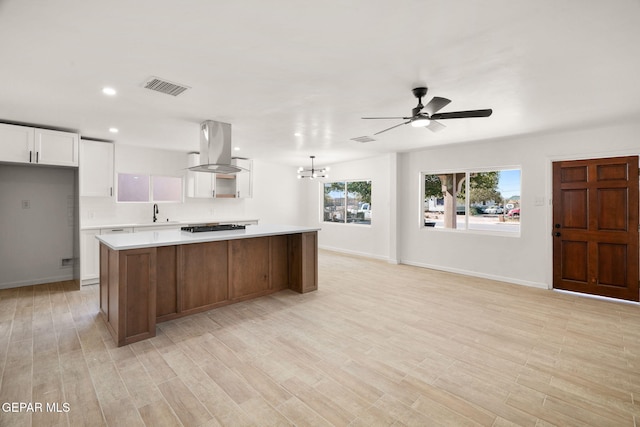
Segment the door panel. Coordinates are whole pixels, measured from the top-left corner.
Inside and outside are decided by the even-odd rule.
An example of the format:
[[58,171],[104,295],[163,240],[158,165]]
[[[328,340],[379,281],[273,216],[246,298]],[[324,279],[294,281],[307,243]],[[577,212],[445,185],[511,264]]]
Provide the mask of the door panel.
[[626,271],[627,269],[627,245],[622,244],[600,243],[598,246],[598,268],[600,284],[609,286],[626,287],[627,277]]
[[562,259],[567,261],[562,264],[563,269],[562,274],[563,279],[586,283],[588,279],[588,250],[586,242],[564,241],[562,245]]
[[628,168],[626,164],[608,164],[606,165],[598,165],[597,167],[598,181],[613,180],[628,180]]
[[555,288],[638,301],[640,296],[638,286],[639,270],[638,237],[638,156],[559,162],[553,163],[553,196],[554,240],[553,249],[554,277],[553,284]]
[[606,189],[598,189],[597,196],[598,201],[597,224],[598,230],[603,231],[618,231],[625,232],[628,228],[628,196],[626,188],[610,188]]
[[583,229],[587,229],[588,225],[587,192],[585,189],[579,189],[577,190],[565,190],[562,194],[562,204],[566,207],[562,214],[562,223],[564,228]]
[[587,181],[587,166],[567,166],[561,169],[561,179],[562,183],[583,182]]

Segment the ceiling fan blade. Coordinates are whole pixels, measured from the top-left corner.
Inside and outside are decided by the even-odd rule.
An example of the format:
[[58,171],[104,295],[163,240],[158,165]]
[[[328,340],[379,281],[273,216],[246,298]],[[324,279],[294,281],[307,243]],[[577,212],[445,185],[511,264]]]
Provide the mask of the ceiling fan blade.
[[383,130],[378,132],[374,133],[374,135],[378,135],[379,134],[390,130],[403,125],[410,123],[412,121],[408,120],[410,121],[404,122],[399,124]]
[[426,128],[433,132],[438,132],[443,129],[447,127],[446,126],[434,120],[431,120],[428,126],[426,126]]
[[446,119],[465,118],[482,117],[489,117],[492,113],[492,109],[486,109],[482,110],[474,110],[453,112],[441,113],[435,114],[431,116],[431,119],[437,120]]
[[398,120],[400,119],[407,120],[411,118],[407,117],[362,117],[362,119],[393,119]]
[[439,97],[433,97],[429,103],[424,107],[424,111],[430,115],[431,116],[432,115],[447,105],[452,101],[450,100],[445,98]]

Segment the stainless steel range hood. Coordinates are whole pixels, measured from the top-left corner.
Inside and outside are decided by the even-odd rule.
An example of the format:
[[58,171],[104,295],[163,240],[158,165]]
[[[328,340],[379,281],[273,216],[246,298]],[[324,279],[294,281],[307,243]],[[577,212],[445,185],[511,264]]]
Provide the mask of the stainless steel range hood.
[[209,120],[200,124],[200,165],[190,167],[189,170],[199,172],[218,173],[231,174],[243,171],[244,169],[232,164],[231,153],[232,148],[231,133],[231,124]]

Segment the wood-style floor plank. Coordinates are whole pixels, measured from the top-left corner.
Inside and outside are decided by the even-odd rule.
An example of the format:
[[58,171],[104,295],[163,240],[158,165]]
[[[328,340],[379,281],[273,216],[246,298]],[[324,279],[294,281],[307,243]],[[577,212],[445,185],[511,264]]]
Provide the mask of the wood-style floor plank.
[[319,260],[319,291],[301,295],[289,290],[157,325],[157,337],[118,349],[98,313],[99,295],[97,285],[74,290],[70,281],[0,291],[0,401],[67,405],[68,411],[14,413],[0,410],[0,425],[15,426],[244,426],[285,425],[306,426],[555,426],[559,425],[640,426],[640,305],[532,288],[322,251]]

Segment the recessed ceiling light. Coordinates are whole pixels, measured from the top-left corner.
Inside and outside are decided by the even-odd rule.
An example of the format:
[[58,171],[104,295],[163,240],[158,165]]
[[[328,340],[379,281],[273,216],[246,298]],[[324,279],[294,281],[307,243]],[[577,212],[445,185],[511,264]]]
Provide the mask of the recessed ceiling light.
[[103,94],[110,96],[114,96],[117,93],[115,89],[110,87],[104,87],[102,90]]
[[110,129],[109,127],[109,132],[113,133],[117,133],[120,131],[116,128],[112,127]]
[[298,132],[294,133],[294,136],[302,136],[302,133]]
[[234,147],[235,152],[236,151],[239,151],[241,149],[238,147]]

